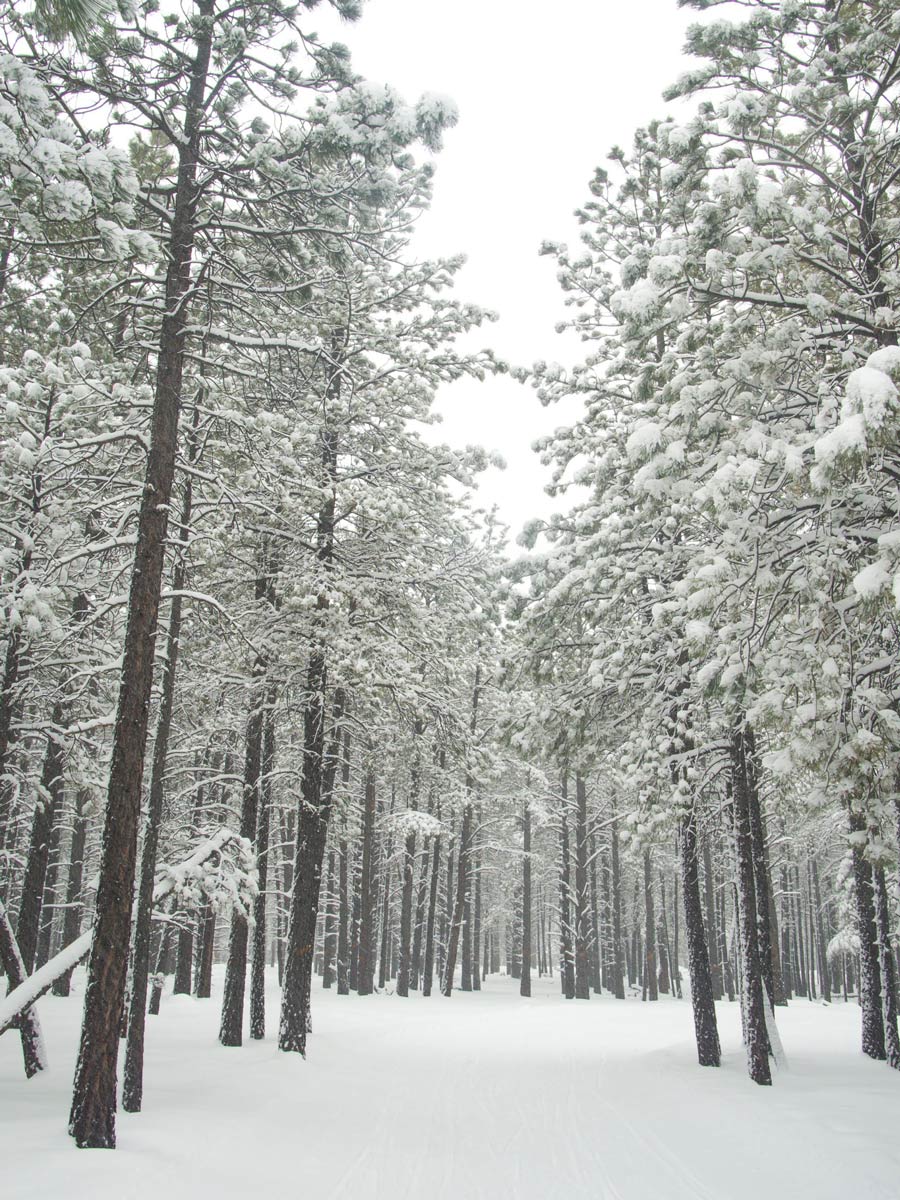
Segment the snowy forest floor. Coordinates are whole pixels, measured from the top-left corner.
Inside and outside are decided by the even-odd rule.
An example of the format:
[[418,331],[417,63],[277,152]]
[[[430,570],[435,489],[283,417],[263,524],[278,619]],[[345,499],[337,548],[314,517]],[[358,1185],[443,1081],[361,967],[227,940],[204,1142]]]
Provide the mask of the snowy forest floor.
[[724,1064],[719,1071],[697,1067],[689,1001],[563,1001],[556,980],[535,981],[533,999],[520,999],[515,981],[493,976],[480,993],[401,999],[393,995],[339,997],[316,986],[308,1060],[282,1054],[276,1049],[277,993],[271,978],[268,1040],[226,1050],[217,1044],[219,1002],[165,996],[160,1017],[148,1021],[143,1115],[119,1114],[117,1152],[78,1151],[65,1132],[84,984],[79,970],[71,999],[45,998],[38,1004],[51,1063],[47,1074],[25,1081],[17,1035],[0,1038],[0,1191],[12,1200],[228,1200],[247,1196],[314,1197],[318,1200],[477,1200],[505,1195],[521,1200],[754,1200],[769,1194],[793,1198],[895,1200],[900,1194],[900,1076],[859,1053],[859,1012],[855,1004],[826,1006],[797,1000],[778,1017],[789,1065],[767,1090],[747,1079],[737,1004],[718,1005]]

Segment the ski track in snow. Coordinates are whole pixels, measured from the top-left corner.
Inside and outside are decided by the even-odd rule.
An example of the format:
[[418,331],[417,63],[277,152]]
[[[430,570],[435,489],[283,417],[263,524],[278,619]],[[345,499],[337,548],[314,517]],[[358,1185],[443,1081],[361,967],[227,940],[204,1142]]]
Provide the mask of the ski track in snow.
[[117,1152],[78,1151],[65,1132],[84,975],[79,970],[72,999],[47,996],[39,1002],[51,1070],[27,1082],[15,1031],[0,1039],[0,1187],[4,1200],[223,1200],[271,1195],[339,1200],[494,1200],[498,1194],[531,1200],[752,1200],[768,1194],[820,1200],[898,1200],[900,1075],[858,1053],[859,1015],[856,1005],[794,1003],[777,1017],[792,1069],[764,1090],[747,1080],[737,1005],[718,1005],[724,1064],[719,1071],[697,1067],[689,1001],[563,1001],[554,981],[536,980],[531,1000],[520,999],[516,981],[495,977],[472,995],[341,997],[316,987],[307,1061],[277,1052],[277,990],[270,982],[267,1040],[225,1050],[216,1041],[220,1003],[167,995],[160,1017],[148,1021],[143,1114],[119,1114]]

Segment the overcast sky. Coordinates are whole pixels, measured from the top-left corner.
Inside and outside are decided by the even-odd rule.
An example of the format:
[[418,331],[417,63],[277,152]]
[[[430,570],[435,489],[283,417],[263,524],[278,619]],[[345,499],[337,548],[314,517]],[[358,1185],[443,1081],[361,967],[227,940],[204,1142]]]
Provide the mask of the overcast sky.
[[[366,0],[361,21],[342,25],[321,5],[310,20],[324,38],[349,45],[355,70],[373,81],[390,83],[412,102],[423,92],[440,92],[454,99],[461,117],[438,156],[434,204],[415,233],[414,250],[420,256],[463,253],[469,258],[456,287],[459,297],[499,312],[500,321],[485,328],[479,340],[510,361],[526,365],[537,359],[567,362],[574,348],[553,331],[564,312],[552,260],[537,255],[542,240],[576,242],[578,229],[571,212],[588,197],[587,182],[614,143],[628,145],[635,127],[666,112],[660,92],[686,68],[681,53],[686,25],[697,15],[677,10],[675,0],[554,0]],[[465,381],[446,388],[439,397],[443,438],[455,445],[478,443],[502,453],[508,469],[486,472],[480,490],[480,504],[496,504],[513,537],[528,518],[546,515],[555,505],[542,491],[548,474],[530,448],[533,439],[567,421],[574,410],[542,409],[530,389],[502,376],[481,384]]]

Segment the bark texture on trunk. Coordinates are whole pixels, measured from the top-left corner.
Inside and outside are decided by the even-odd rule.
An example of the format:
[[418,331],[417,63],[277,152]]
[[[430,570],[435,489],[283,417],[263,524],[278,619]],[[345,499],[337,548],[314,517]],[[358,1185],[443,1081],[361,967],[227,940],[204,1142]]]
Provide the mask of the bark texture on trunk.
[[121,677],[110,770],[93,939],[69,1128],[79,1147],[110,1148],[115,1147],[116,1079],[120,1019],[124,1000],[133,897],[138,827],[168,513],[172,493],[189,312],[201,127],[212,46],[214,0],[197,0],[196,44],[184,109],[184,138],[177,144],[178,164],[171,221],[149,454],[137,525],[137,543],[131,579]]
[[707,939],[703,924],[699,877],[699,868],[695,809],[693,805],[681,818],[679,834],[683,894],[692,1004],[698,1059],[701,1066],[720,1066],[721,1056]]

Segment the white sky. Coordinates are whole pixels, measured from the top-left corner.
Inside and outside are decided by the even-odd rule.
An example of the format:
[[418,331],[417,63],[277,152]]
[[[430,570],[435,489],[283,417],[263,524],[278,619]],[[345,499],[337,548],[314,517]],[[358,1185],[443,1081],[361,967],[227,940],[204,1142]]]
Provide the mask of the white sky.
[[[426,91],[450,95],[461,115],[437,160],[435,200],[415,235],[414,250],[420,256],[465,253],[469,260],[458,278],[458,297],[499,312],[500,321],[484,327],[477,341],[511,362],[527,365],[538,359],[566,362],[580,349],[553,331],[565,313],[552,259],[537,256],[542,240],[577,242],[573,210],[588,198],[588,181],[613,144],[629,145],[634,128],[666,112],[660,92],[686,68],[681,53],[685,28],[698,14],[678,10],[673,0],[435,0],[366,0],[361,20],[350,25],[339,23],[322,4],[308,21],[324,40],[341,40],[350,47],[354,69],[372,81],[390,83],[410,102]],[[506,471],[489,470],[482,478],[478,501],[485,506],[496,504],[513,537],[528,518],[547,515],[557,503],[542,492],[549,473],[530,449],[533,439],[568,421],[575,410],[543,409],[530,388],[498,376],[483,383],[461,381],[442,390],[438,406],[444,417],[440,438],[456,445],[477,443],[498,451],[508,463]]]

